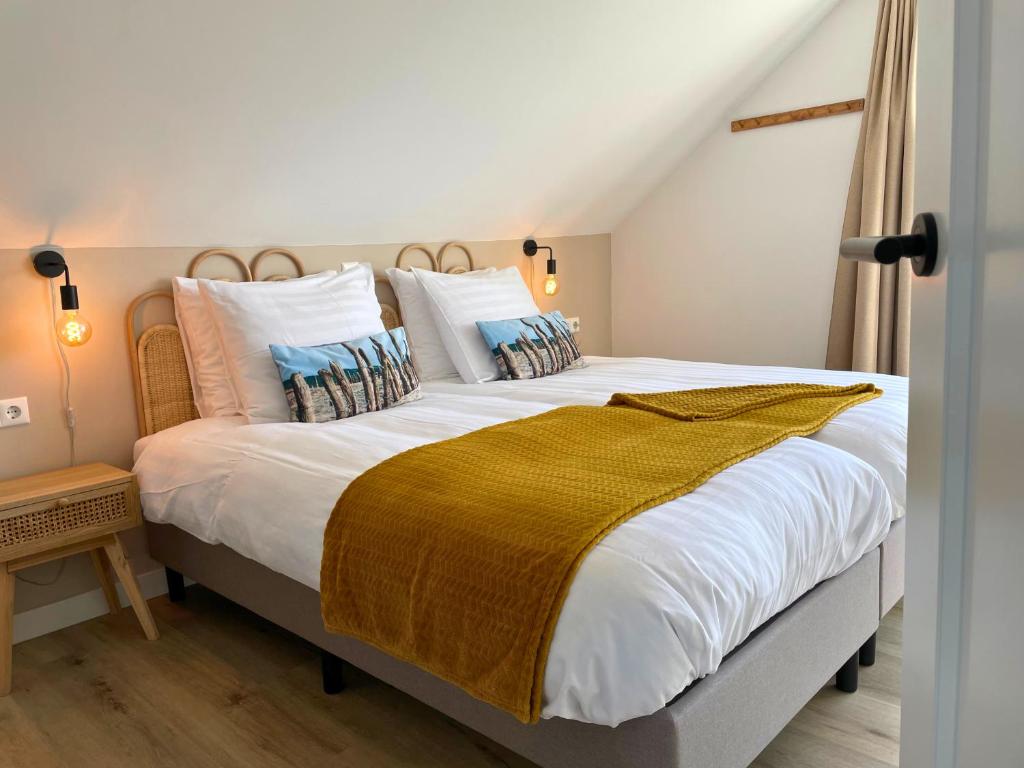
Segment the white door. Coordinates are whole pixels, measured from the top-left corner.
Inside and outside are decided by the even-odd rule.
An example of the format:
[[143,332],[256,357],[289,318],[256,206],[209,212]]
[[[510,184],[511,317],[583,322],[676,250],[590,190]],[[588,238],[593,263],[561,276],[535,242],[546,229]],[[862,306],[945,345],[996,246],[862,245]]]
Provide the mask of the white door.
[[901,758],[902,768],[1021,768],[1024,764],[1024,0],[921,0],[919,7],[918,103],[915,208],[937,213],[942,241],[938,275],[916,279],[913,286],[907,576],[904,634],[903,720]]

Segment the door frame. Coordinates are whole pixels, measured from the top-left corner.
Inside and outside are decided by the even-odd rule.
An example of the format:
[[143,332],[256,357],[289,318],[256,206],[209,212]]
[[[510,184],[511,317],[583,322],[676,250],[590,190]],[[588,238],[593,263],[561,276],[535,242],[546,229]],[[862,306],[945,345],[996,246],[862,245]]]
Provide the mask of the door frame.
[[[984,175],[989,48],[987,25],[990,19],[989,0],[923,0],[919,8],[919,84],[923,84],[917,132],[920,139],[915,190],[916,211],[938,208],[940,235],[939,269],[945,280],[925,285],[921,278],[914,283],[908,475],[908,525],[901,765],[907,768],[955,768],[958,763],[958,731],[966,606],[975,436],[972,428],[977,412],[975,351],[980,322],[983,257],[979,237],[984,225]],[[935,188],[938,176],[945,176],[945,190]],[[926,164],[942,160],[946,167],[926,168]],[[934,131],[934,141],[924,132]]]

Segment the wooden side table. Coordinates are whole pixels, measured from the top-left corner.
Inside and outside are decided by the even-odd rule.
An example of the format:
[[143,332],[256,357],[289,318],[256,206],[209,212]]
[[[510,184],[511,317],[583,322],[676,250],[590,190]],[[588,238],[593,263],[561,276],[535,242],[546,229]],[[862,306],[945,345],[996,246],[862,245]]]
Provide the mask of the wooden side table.
[[111,613],[119,612],[120,604],[110,571],[112,566],[123,586],[147,639],[154,640],[159,636],[156,625],[139,588],[117,533],[141,524],[141,510],[137,483],[133,474],[104,464],[89,464],[51,472],[0,482],[0,697],[10,693],[12,681],[13,610],[15,574],[22,569],[83,552],[89,552]]

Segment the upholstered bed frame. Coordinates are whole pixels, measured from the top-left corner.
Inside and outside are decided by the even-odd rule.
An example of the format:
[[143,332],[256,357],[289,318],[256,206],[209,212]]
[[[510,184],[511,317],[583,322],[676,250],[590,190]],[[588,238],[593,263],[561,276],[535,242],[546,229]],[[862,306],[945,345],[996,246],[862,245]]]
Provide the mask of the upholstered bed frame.
[[[697,682],[656,713],[611,728],[556,718],[528,726],[428,673],[351,638],[324,631],[317,592],[223,546],[207,544],[172,525],[147,523],[150,556],[166,566],[171,600],[184,599],[184,575],[315,644],[324,652],[324,689],[331,693],[343,690],[342,665],[349,662],[546,768],[636,768],[744,768],[834,674],[840,690],[856,691],[858,663],[873,663],[875,634],[880,618],[903,596],[903,520],[895,522],[886,541],[845,572],[819,585],[764,625],[725,659],[717,672]],[[171,295],[158,290],[139,297],[128,309],[127,331],[134,378],[140,434],[147,435],[197,417],[178,327],[164,323],[138,331],[134,318],[142,302]],[[210,257],[221,256],[234,261],[245,280],[251,280],[265,257],[275,253],[291,260],[300,276],[304,271],[298,258],[281,248],[261,252],[249,266],[227,250],[204,251],[190,264],[189,277]],[[474,266],[466,246],[450,242],[436,256],[424,245],[405,246],[397,257],[398,268],[413,252],[427,258],[432,269],[442,270],[445,251],[461,250],[469,263],[446,271],[458,273]],[[388,328],[401,324],[400,310],[385,281],[381,281],[382,318]]]

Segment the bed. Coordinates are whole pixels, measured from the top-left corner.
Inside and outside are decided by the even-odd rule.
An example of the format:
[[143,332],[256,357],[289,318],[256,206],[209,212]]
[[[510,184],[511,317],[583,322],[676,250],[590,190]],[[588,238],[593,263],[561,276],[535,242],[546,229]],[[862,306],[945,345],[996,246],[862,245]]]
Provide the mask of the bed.
[[[863,375],[700,364],[644,359],[588,358],[589,367],[543,379],[470,385],[455,381],[425,382],[423,400],[396,409],[323,425],[285,424],[246,425],[239,416],[196,420],[168,403],[183,396],[154,391],[151,360],[177,360],[172,326],[135,333],[133,305],[128,322],[143,436],[135,448],[151,555],[177,574],[184,574],[545,766],[606,765],[745,766],[840,667],[855,679],[857,651],[872,638],[880,617],[902,592],[900,538],[904,501],[906,385],[894,377],[872,377],[889,395],[844,413],[811,439],[795,438],[726,470],[693,493],[639,515],[612,533],[584,562],[562,611],[545,678],[543,721],[527,726],[423,671],[354,640],[324,632],[318,599],[319,547],[328,513],[346,484],[374,464],[404,449],[563,405],[602,403],[612,391],[645,391],[794,380],[837,384],[863,380]],[[383,310],[397,325],[397,306]]]
[[520,400],[538,399],[552,406],[603,403],[610,392],[625,389],[638,392],[658,391],[681,387],[689,388],[727,386],[737,383],[775,383],[798,380],[812,383],[845,385],[867,380],[877,384],[886,392],[886,397],[843,415],[812,438],[849,453],[867,462],[880,473],[890,494],[893,513],[889,531],[881,545],[879,617],[884,617],[903,596],[905,538],[908,381],[906,377],[850,372],[763,366],[741,366],[647,358],[591,358],[592,369],[586,373],[521,381],[496,381],[483,384],[467,384],[454,380],[430,382],[429,389],[436,392],[455,392]]

